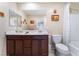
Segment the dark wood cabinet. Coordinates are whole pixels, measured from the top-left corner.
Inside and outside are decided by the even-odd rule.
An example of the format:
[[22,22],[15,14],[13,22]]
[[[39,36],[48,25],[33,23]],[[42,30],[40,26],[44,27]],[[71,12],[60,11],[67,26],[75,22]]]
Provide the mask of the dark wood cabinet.
[[32,55],[37,56],[41,55],[40,54],[39,51],[40,53],[39,46],[40,48],[39,44],[39,40],[33,40],[32,43]]
[[22,40],[18,39],[16,39],[15,42],[15,55],[23,55],[23,44]]
[[7,45],[6,43],[7,47],[7,51],[6,49],[7,52],[7,55],[13,56],[14,54],[14,40],[7,40]]
[[29,39],[28,41],[27,39],[22,41],[24,41],[24,47],[27,48],[31,48],[32,44],[31,45],[32,42],[33,41]]
[[42,40],[41,45],[41,55],[44,55],[42,56],[47,55],[48,55],[47,51],[49,50],[45,48],[48,46],[47,42],[49,41],[47,40]]
[[7,45],[6,49],[7,48],[6,52],[7,50],[7,55],[12,56],[47,56],[48,54],[48,35],[6,35],[7,41],[6,40]]
[[31,48],[24,48],[24,56],[32,56],[32,52]]

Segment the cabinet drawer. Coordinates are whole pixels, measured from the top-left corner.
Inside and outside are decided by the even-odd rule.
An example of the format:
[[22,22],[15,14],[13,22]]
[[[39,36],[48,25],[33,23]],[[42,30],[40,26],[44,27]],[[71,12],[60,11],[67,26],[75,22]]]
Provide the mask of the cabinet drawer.
[[33,39],[31,40],[36,39],[48,39],[48,35],[28,35],[24,36],[24,39]]
[[32,35],[28,35],[24,36],[24,39],[28,40],[29,39],[33,39],[34,36]]
[[31,47],[31,40],[27,39],[29,40],[24,40],[24,47]]
[[31,48],[24,48],[24,56],[31,56],[32,55],[31,52],[32,54]]
[[41,39],[39,40],[44,39],[48,39],[48,36],[44,35],[37,35],[32,37],[35,39]]
[[7,37],[6,35],[7,39],[21,39],[25,38],[21,35],[7,35]]

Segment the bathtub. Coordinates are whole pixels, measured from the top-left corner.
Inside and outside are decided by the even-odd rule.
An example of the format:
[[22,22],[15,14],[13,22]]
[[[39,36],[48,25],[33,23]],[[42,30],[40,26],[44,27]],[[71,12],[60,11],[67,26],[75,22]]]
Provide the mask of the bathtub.
[[72,56],[79,56],[79,41],[71,41],[73,42],[69,43],[69,47],[70,53]]

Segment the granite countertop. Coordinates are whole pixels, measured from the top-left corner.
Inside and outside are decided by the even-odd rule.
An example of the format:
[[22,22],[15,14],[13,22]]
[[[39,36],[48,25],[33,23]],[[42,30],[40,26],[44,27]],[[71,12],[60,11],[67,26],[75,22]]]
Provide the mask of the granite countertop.
[[45,30],[39,31],[41,30],[27,30],[25,31],[8,31],[4,34],[9,35],[49,35],[47,31]]

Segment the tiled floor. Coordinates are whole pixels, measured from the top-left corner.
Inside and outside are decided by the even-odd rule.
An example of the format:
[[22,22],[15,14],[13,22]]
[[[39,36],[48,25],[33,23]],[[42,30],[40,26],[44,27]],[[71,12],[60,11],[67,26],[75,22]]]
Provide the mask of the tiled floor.
[[51,47],[51,45],[49,45],[49,56],[54,56],[54,51]]
[[54,56],[54,50],[52,48],[51,37],[49,37],[49,56]]

